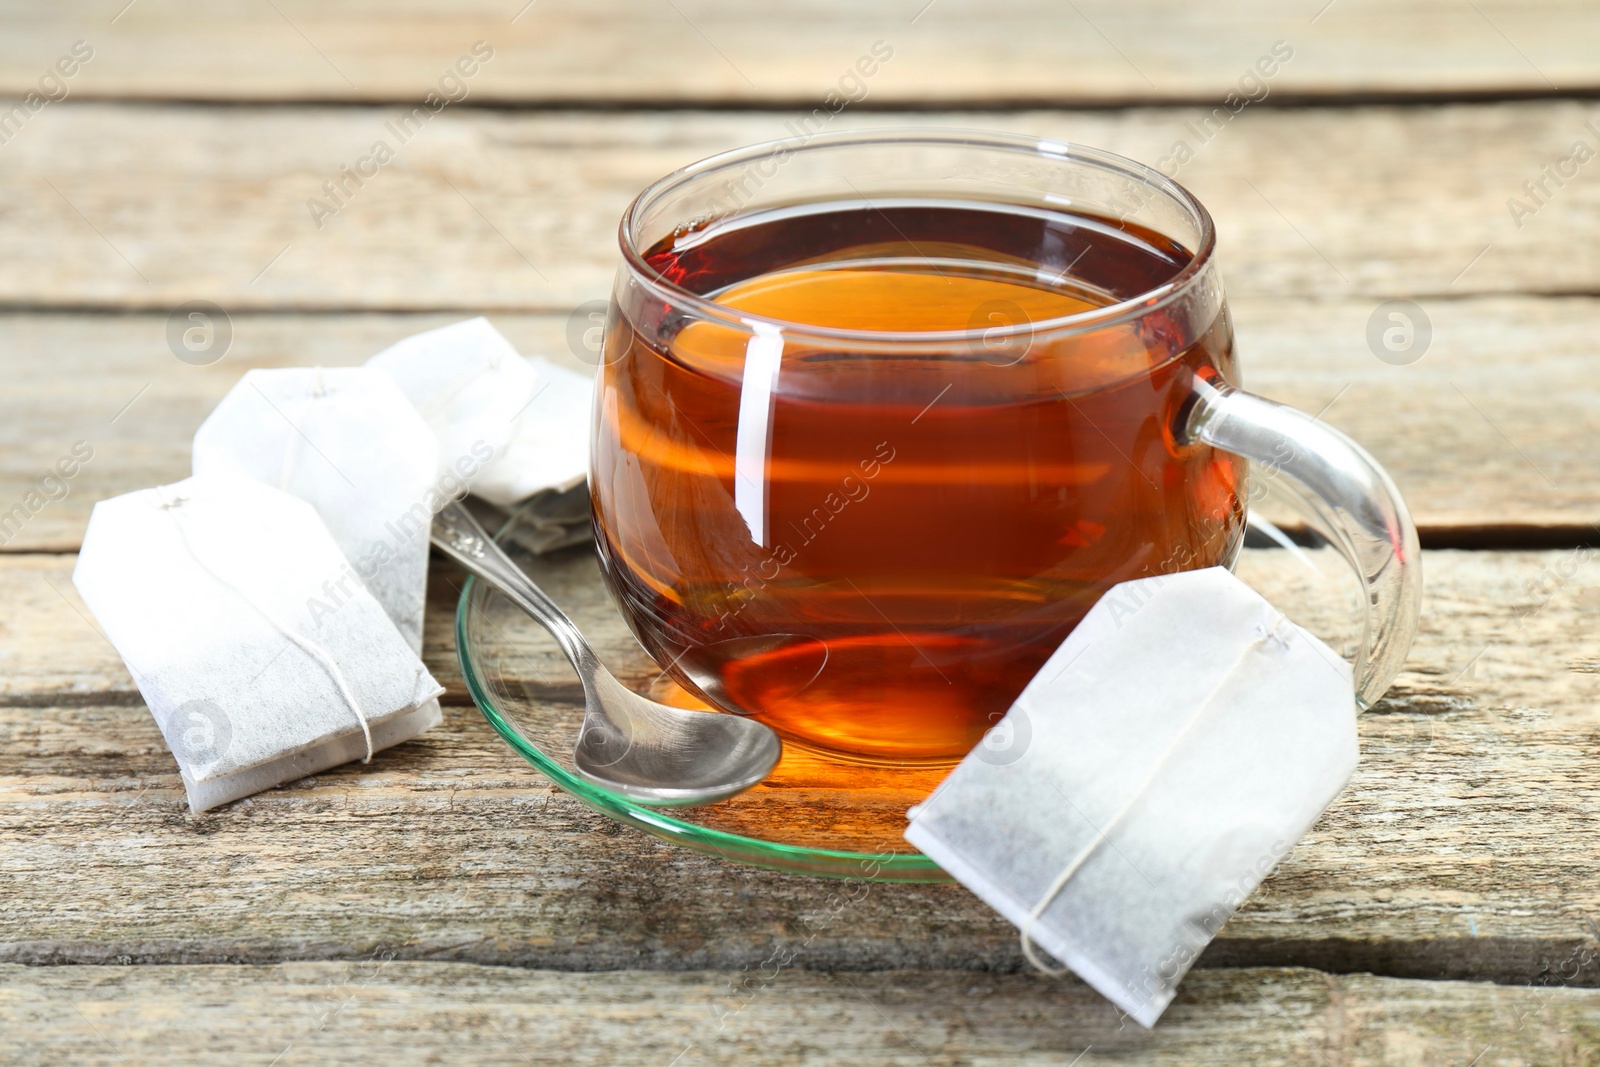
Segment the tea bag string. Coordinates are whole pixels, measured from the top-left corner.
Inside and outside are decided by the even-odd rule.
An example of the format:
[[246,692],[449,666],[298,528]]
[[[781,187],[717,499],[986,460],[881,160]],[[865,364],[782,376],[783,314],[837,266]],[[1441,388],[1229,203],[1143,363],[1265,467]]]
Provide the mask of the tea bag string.
[[1143,780],[1103,828],[1098,828],[1096,836],[1057,876],[1031,911],[1020,931],[1020,945],[1025,958],[1038,971],[1052,977],[1060,977],[1069,972],[1068,967],[1054,967],[1045,962],[1031,936],[1032,930],[1049,906],[1108,838],[1139,801],[1207,712],[1224,686],[1250,655],[1269,642],[1285,643],[1285,639],[1276,629],[1286,618],[1280,614],[1273,628],[1245,646],[1235,661],[1224,673],[1185,726],[1177,733]]
[[166,487],[158,487],[157,491],[162,503],[162,508],[171,516],[186,551],[195,562],[214,579],[237,594],[247,604],[260,614],[290,641],[320,663],[334,682],[342,698],[355,716],[363,735],[366,751],[362,764],[370,763],[374,753],[374,745],[368,720],[337,664],[323,648],[300,635],[294,628],[280,619],[243,588],[216,570],[196,551],[178,511],[188,498],[182,496],[170,497]]

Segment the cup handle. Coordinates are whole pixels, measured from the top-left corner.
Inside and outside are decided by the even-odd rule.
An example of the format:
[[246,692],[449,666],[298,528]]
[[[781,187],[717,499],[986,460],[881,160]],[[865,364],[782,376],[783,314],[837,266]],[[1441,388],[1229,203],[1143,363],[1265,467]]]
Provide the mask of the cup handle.
[[1389,476],[1366,451],[1343,433],[1300,411],[1232,388],[1218,381],[1195,380],[1196,395],[1181,420],[1180,441],[1204,443],[1238,455],[1287,478],[1287,486],[1304,506],[1320,519],[1361,580],[1365,597],[1364,640],[1353,671],[1357,703],[1364,710],[1374,704],[1390,686],[1405,660],[1417,628],[1421,599],[1420,542],[1410,514]]

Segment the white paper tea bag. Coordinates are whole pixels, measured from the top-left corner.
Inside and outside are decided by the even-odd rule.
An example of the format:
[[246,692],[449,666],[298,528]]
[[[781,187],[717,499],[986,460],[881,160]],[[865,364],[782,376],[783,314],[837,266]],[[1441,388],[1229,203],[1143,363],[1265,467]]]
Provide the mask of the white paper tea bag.
[[461,478],[475,492],[477,480],[493,461],[506,453],[517,432],[520,420],[538,386],[536,371],[486,319],[479,317],[407,337],[367,360],[367,365],[389,374],[434,431],[439,444],[440,475]]
[[1041,968],[1033,943],[1050,953],[1144,1026],[1151,1026],[1173,998],[1178,982],[1206,944],[1341,790],[1357,763],[1356,709],[1350,665],[1221,567],[1123,583],[1111,589],[1036,675],[1005,717],[924,803],[913,809],[905,838],[1022,930],[1024,949]]
[[409,739],[438,722],[440,687],[375,599],[358,581],[349,582],[340,598],[329,603],[322,576],[337,572],[345,558],[315,511],[300,499],[249,478],[213,475],[115,497],[94,506],[74,575],[75,585],[131,672],[180,767],[191,809],[196,812],[356,759]]
[[559,492],[571,489],[585,482],[588,465],[588,445],[593,397],[593,379],[536,357],[527,360],[538,378],[534,393],[518,420],[516,432],[505,452],[481,470],[471,486],[474,494],[500,507],[508,509],[541,493]]
[[336,597],[353,572],[365,583],[416,652],[421,650],[432,506],[438,493],[462,492],[461,482],[440,483],[437,443],[430,428],[390,377],[373,368],[295,368],[249,371],[200,427],[193,441],[193,470],[196,475],[229,474],[246,476],[282,489],[311,504],[326,524],[350,565],[315,577],[329,584],[324,599]]

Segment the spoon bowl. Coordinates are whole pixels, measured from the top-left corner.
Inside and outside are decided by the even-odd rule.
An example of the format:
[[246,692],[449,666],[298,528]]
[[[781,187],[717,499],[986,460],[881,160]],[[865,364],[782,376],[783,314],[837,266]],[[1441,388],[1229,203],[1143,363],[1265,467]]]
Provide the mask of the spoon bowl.
[[608,674],[596,682],[608,719],[586,711],[584,725],[573,750],[574,766],[583,776],[636,800],[659,805],[683,805],[706,803],[738,793],[764,779],[781,756],[781,742],[771,729],[754,721],[724,713],[672,708],[633,693]]

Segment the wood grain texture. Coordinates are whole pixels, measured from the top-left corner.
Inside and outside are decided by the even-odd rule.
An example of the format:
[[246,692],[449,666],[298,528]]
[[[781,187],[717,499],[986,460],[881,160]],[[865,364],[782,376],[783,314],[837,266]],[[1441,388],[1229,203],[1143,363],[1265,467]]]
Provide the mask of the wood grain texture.
[[[1375,358],[1365,338],[1372,305],[1357,301],[1245,298],[1233,306],[1246,387],[1316,414],[1356,438],[1391,471],[1425,537],[1447,542],[1491,528],[1503,544],[1561,529],[1573,543],[1600,538],[1600,474],[1593,443],[1600,434],[1600,385],[1592,372],[1594,323],[1600,315],[1600,301],[1587,298],[1494,297],[1427,303],[1433,342],[1417,363],[1398,367]],[[458,314],[269,315],[252,313],[232,316],[233,343],[223,361],[201,368],[178,361],[166,347],[164,314],[0,314],[0,368],[7,378],[9,416],[0,422],[0,515],[39,490],[25,522],[0,526],[0,551],[75,551],[95,500],[187,476],[192,433],[249,367],[354,364],[405,335],[460,318]],[[568,316],[504,314],[493,320],[521,349],[588,373],[568,339]],[[79,440],[93,449],[93,458],[60,487],[38,484]]]
[[[780,136],[799,113],[532,113],[449,110],[426,124],[330,218],[314,219],[307,202],[386,137],[402,108],[194,107],[79,103],[69,100],[37,114],[0,152],[0,303],[61,308],[144,308],[166,312],[185,300],[211,299],[228,309],[569,310],[608,293],[617,258],[615,225],[632,197],[655,178],[712,153]],[[1593,228],[1600,209],[1600,184],[1581,169],[1533,215],[1514,219],[1506,203],[1583,138],[1600,143],[1587,126],[1600,107],[1569,101],[1415,108],[1247,109],[1203,143],[1191,126],[1205,109],[1172,108],[1106,112],[944,112],[897,117],[893,124],[992,128],[1096,145],[1156,164],[1184,140],[1196,155],[1177,175],[1206,202],[1219,224],[1220,259],[1233,296],[1351,299],[1371,306],[1390,298],[1451,300],[1478,293],[1600,293],[1600,245],[1572,237]],[[882,117],[845,112],[829,128],[886,126]]]
[[271,966],[0,968],[0,1049],[21,1064],[158,1062],[174,1066],[228,1062],[328,1063],[617,1064],[898,1064],[933,1067],[980,1064],[1278,1065],[1289,1064],[1561,1064],[1579,1067],[1600,1062],[1600,991],[1327,975],[1297,969],[1249,969],[1195,972],[1153,1032],[1141,1030],[1078,981],[947,972],[808,973],[767,971],[573,974],[390,960],[382,952],[356,964],[299,963]]
[[[64,588],[69,557],[10,556],[0,560],[0,602],[14,605],[0,639],[6,700],[0,715],[0,960],[25,963],[240,962],[363,958],[386,944],[404,958],[566,969],[744,967],[780,947],[799,948],[796,966],[815,969],[954,968],[1006,972],[1022,968],[1014,930],[958,886],[839,883],[733,866],[622,828],[558,792],[511,752],[472,707],[449,707],[442,727],[378,756],[371,767],[349,766],[198,816],[188,815],[171,758],[111,651],[43,577]],[[1345,793],[1221,933],[1202,965],[1308,965],[1326,970],[1530,982],[1578,960],[1571,982],[1600,985],[1600,961],[1582,954],[1600,938],[1600,890],[1593,879],[1600,828],[1600,720],[1597,671],[1586,622],[1600,602],[1600,573],[1587,553],[1428,552],[1428,612],[1408,669],[1378,710],[1361,717],[1362,762]],[[1285,552],[1249,552],[1245,573],[1290,603],[1309,576]],[[1336,639],[1339,606],[1325,603],[1303,621]],[[442,678],[448,667],[436,624],[427,659]]]
[[470,82],[475,101],[633,104],[819,101],[875,40],[891,44],[895,59],[869,83],[871,103],[914,106],[965,101],[1110,101],[1220,98],[1276,39],[1292,43],[1296,57],[1273,82],[1279,93],[1320,96],[1345,93],[1440,94],[1594,89],[1600,82],[1600,66],[1585,45],[1600,29],[1593,7],[1572,0],[1464,5],[1438,0],[1309,0],[1287,4],[1258,0],[1202,9],[1172,1],[986,4],[978,0],[903,0],[875,5],[826,0],[770,6],[722,0],[598,0],[487,0],[321,5],[299,0],[264,5],[237,1],[143,0],[127,11],[79,0],[45,6],[13,0],[0,7],[7,32],[0,46],[0,92],[23,94],[75,39],[89,40],[97,51],[75,86],[84,95],[191,99],[364,101],[420,98],[477,39],[495,47],[495,58]]

